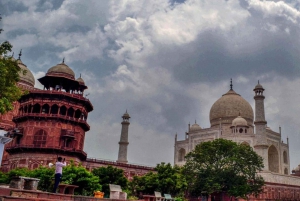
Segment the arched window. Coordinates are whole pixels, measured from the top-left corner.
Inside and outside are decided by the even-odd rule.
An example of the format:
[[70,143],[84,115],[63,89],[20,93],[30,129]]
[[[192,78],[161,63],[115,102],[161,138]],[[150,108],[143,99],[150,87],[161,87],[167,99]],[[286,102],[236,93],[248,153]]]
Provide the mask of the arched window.
[[286,165],[288,162],[287,156],[287,152],[285,150],[283,153],[283,160]]
[[13,163],[11,166],[11,169],[16,169],[17,167],[17,163]]
[[239,133],[243,133],[243,129],[241,127],[239,130]]
[[182,148],[179,150],[178,161],[180,162],[185,161],[185,157],[184,159],[186,152],[185,153],[185,149]]
[[284,170],[284,174],[288,175],[288,169],[286,167]]
[[67,116],[72,117],[74,116],[74,109],[71,107],[68,109]]
[[39,104],[35,104],[33,107],[33,109],[32,113],[40,113],[40,105]]
[[58,114],[58,105],[54,104],[55,105],[52,105],[50,113],[53,114]]
[[245,133],[247,133],[247,129],[245,129]]
[[32,106],[31,103],[28,107],[28,113],[32,113]]
[[67,108],[64,106],[63,105],[60,109],[60,115],[66,115]]
[[28,113],[28,109],[27,104],[24,108],[24,113]]
[[251,146],[248,144],[250,143],[248,143],[244,141],[244,142],[241,143],[241,145]]
[[44,104],[42,107],[42,113],[44,114],[48,114],[49,112],[49,108],[50,108],[48,104]]
[[79,119],[81,116],[81,112],[78,108],[75,113],[75,118]]
[[39,167],[39,164],[37,163],[35,163],[31,165],[31,169],[35,169]]
[[72,148],[72,141],[74,140],[70,139],[66,139],[65,142],[65,147],[70,148]]
[[268,154],[269,171],[277,173],[279,173],[279,155],[277,150],[275,146],[274,147],[273,145],[269,147]]
[[23,114],[23,107],[20,107],[19,110],[18,114],[21,115]]
[[37,131],[34,136],[33,142],[34,146],[39,147],[45,147],[47,139],[47,135],[46,131],[45,131],[41,129],[42,130]]

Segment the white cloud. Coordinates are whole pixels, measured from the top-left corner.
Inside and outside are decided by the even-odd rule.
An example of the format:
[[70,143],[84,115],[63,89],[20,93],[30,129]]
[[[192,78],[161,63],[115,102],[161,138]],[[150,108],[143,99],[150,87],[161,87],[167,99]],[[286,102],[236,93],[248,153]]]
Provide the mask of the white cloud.
[[88,86],[89,97],[94,105],[94,110],[89,116],[91,131],[87,133],[85,149],[90,157],[103,158],[117,160],[118,144],[121,129],[120,118],[127,108],[132,118],[130,127],[129,162],[152,164],[162,161],[173,161],[174,134],[178,131],[179,139],[183,135],[188,123],[196,120],[203,127],[209,127],[209,111],[212,104],[228,91],[230,78],[234,79],[234,89],[254,106],[253,89],[259,79],[266,90],[265,106],[268,124],[275,131],[279,124],[284,128],[283,136],[289,135],[291,142],[290,149],[293,154],[292,161],[297,160],[295,153],[299,152],[296,142],[297,134],[294,130],[299,130],[297,119],[299,113],[297,87],[300,83],[298,76],[299,34],[299,11],[290,3],[283,2],[250,0],[245,2],[233,0],[187,0],[183,3],[172,5],[169,0],[156,0],[92,1],[88,2],[76,0],[65,1],[56,10],[50,0],[43,4],[43,12],[34,1],[21,1],[27,9],[14,11],[3,17],[4,33],[0,35],[4,39],[9,39],[17,49],[37,49],[37,54],[27,67],[35,69],[35,78],[41,77],[48,68],[57,64],[58,58],[66,57],[67,64],[80,73]]

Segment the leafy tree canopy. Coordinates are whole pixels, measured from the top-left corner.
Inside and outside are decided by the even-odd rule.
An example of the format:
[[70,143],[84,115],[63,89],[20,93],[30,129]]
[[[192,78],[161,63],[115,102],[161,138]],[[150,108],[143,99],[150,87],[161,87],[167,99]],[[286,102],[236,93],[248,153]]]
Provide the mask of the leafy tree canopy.
[[110,184],[120,185],[121,186],[123,190],[127,189],[128,181],[126,177],[124,175],[124,171],[121,169],[116,168],[111,166],[106,166],[108,167],[100,167],[92,170],[92,173],[96,176],[97,176],[99,180],[99,184],[102,185],[102,192],[104,192],[104,196],[107,197],[109,197],[110,192],[109,185]]
[[184,167],[184,171],[188,181],[190,194],[197,196],[204,192],[208,194],[222,192],[226,192],[229,196],[240,197],[245,197],[251,194],[257,195],[261,192],[264,181],[262,177],[257,175],[257,172],[261,171],[263,167],[263,159],[253,151],[252,147],[242,144],[238,144],[232,141],[223,139],[218,139],[216,140],[202,143],[197,145],[194,150],[186,156],[186,163]]
[[79,187],[75,189],[75,194],[83,195],[88,196],[92,196],[94,192],[94,191],[101,190],[101,185],[99,184],[99,180],[97,176],[94,175],[83,167],[82,165],[76,166],[72,160],[71,163],[65,167],[64,166],[63,171],[62,182],[69,184],[80,186]]
[[[7,41],[6,41],[0,44],[0,114],[3,114],[13,109],[13,102],[17,100],[21,97],[22,93],[21,89],[15,84],[19,81],[19,73],[20,69],[18,66],[16,61],[10,56],[8,56],[8,54],[12,49],[12,45]],[[0,34],[2,30],[3,29],[0,29]],[[1,21],[1,16],[0,19]]]
[[170,194],[173,196],[183,196],[184,191],[187,187],[187,183],[182,173],[182,168],[181,168],[177,166],[173,167],[170,163],[166,164],[162,163],[157,165],[155,169],[156,172],[150,172],[143,176],[139,177],[135,176],[131,182],[130,183],[130,187],[132,192],[138,195],[139,192],[142,192],[144,194],[148,194],[153,195],[154,191],[158,191],[162,193],[163,194]]

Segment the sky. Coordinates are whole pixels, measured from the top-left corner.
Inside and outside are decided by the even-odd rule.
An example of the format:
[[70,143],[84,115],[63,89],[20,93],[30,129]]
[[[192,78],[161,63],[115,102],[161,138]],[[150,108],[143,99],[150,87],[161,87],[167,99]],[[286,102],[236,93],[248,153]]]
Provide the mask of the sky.
[[[281,125],[283,142],[289,137],[291,169],[300,164],[300,105],[300,42],[299,38],[300,28],[300,0],[273,1],[247,0],[112,0],[74,0],[70,1],[50,0],[0,0],[0,12],[2,19],[0,26],[5,31],[0,34],[0,41],[8,40],[13,46],[13,51],[16,56],[22,48],[22,60],[32,72],[37,79],[45,75],[49,68],[61,62],[65,57],[65,63],[75,71],[76,78],[81,75],[89,89],[84,94],[92,102],[94,109],[87,118],[91,128],[86,134],[84,149],[90,158],[117,160],[122,117],[126,110],[131,115],[129,131],[128,159],[129,163],[153,166],[161,162],[174,162],[174,140],[177,132],[179,141],[183,139],[189,123],[196,121],[203,128],[210,128],[209,113],[212,104],[229,90],[230,80],[233,79],[233,89],[248,101],[254,109],[253,89],[259,80],[265,90],[265,103],[266,119],[270,128],[278,132]],[[36,88],[42,87],[36,79]]]

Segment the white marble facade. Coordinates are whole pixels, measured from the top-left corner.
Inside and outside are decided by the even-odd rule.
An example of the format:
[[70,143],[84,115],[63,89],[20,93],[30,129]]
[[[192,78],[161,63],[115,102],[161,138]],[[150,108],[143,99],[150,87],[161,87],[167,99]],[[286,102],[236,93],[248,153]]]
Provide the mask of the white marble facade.
[[192,126],[188,125],[188,132],[185,133],[185,140],[178,140],[176,135],[175,140],[174,161],[175,165],[183,165],[185,162],[184,156],[188,153],[193,150],[196,145],[202,142],[213,140],[218,138],[222,138],[234,141],[238,143],[244,143],[252,147],[257,153],[263,157],[265,167],[263,172],[270,172],[288,175],[290,172],[289,148],[288,141],[284,143],[281,138],[280,127],[278,132],[274,131],[267,127],[267,122],[265,118],[264,105],[264,97],[263,93],[264,89],[260,84],[257,84],[254,89],[255,115],[251,106],[248,102],[233,90],[230,84],[230,90],[214,103],[210,111],[210,118],[211,128],[201,128],[196,122]]

